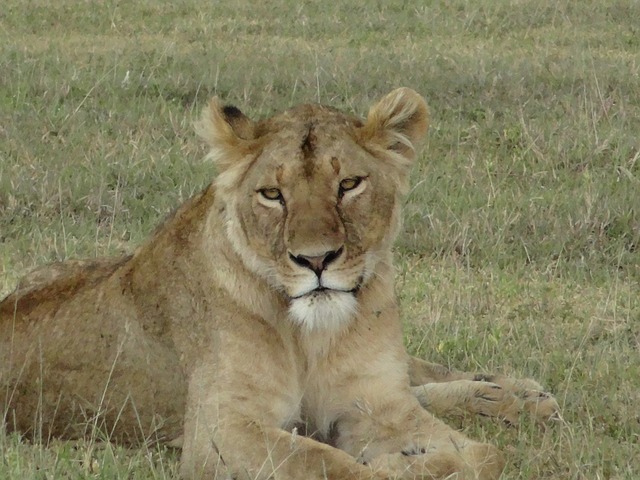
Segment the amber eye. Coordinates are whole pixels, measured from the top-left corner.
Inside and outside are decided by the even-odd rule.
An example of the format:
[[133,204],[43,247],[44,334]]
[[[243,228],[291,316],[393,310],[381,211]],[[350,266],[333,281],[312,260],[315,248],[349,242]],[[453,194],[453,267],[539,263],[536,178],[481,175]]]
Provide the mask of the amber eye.
[[277,200],[282,201],[283,199],[282,194],[280,190],[276,188],[263,188],[265,189],[260,189],[259,192],[264,198],[268,200],[275,201]]
[[346,192],[354,189],[358,187],[361,183],[363,179],[362,177],[353,177],[344,179],[340,182],[339,191],[340,197]]

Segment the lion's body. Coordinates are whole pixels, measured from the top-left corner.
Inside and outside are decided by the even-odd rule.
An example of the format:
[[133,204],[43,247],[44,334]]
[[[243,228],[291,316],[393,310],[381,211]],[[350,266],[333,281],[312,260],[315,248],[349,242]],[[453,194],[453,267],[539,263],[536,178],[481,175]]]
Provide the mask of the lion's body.
[[[81,436],[97,425],[117,439],[133,443],[149,439],[170,440],[182,434],[186,392],[186,380],[174,334],[186,318],[186,326],[191,332],[197,325],[195,305],[183,300],[191,278],[200,263],[196,250],[189,248],[189,239],[175,234],[180,231],[194,240],[200,228],[194,215],[207,199],[202,195],[184,205],[152,238],[133,255],[117,259],[57,264],[36,272],[22,282],[16,291],[0,304],[0,379],[13,387],[4,391],[11,409],[7,422],[9,428],[16,427],[23,432],[45,436]],[[164,248],[162,258],[156,254]]]
[[[189,478],[205,475],[293,479],[304,478],[387,478],[396,474],[443,478],[454,471],[467,478],[497,478],[503,465],[494,447],[473,442],[423,411],[411,388],[393,285],[391,246],[398,228],[400,196],[413,155],[413,143],[426,132],[426,108],[415,92],[399,89],[373,108],[366,124],[325,107],[305,105],[256,124],[234,109],[212,104],[201,125],[201,133],[209,141],[221,172],[213,184],[179,208],[133,255],[119,259],[58,264],[32,274],[0,304],[0,389],[5,398],[6,426],[44,438],[81,436],[97,426],[114,440],[174,442],[184,436],[182,475]],[[291,435],[296,427],[308,437]]]

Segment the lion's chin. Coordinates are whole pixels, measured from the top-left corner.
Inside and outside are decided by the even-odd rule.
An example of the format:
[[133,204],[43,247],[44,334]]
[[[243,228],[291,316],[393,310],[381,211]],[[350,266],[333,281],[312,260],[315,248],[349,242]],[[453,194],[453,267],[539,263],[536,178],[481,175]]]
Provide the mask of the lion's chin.
[[330,290],[325,290],[321,291],[314,291],[306,295],[291,300],[289,310],[289,314],[292,320],[308,332],[315,331],[336,331],[340,330],[348,324],[357,312],[357,301],[353,293]]

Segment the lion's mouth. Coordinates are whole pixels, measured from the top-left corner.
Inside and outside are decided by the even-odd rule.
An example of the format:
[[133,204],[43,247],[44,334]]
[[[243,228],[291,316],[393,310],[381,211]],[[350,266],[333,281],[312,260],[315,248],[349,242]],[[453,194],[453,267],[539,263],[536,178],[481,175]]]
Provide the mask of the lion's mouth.
[[349,293],[353,295],[356,295],[360,288],[360,283],[351,289],[340,289],[328,288],[323,286],[319,286],[314,289],[298,295],[290,297],[291,300],[294,300],[302,298],[314,298],[326,296],[330,296],[332,293]]

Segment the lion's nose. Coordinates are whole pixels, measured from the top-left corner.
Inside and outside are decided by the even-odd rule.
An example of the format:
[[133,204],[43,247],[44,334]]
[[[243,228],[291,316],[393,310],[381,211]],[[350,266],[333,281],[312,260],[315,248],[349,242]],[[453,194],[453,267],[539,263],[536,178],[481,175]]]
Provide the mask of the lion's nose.
[[323,271],[343,253],[343,247],[341,247],[337,250],[328,251],[323,254],[315,256],[301,255],[294,255],[289,251],[289,256],[292,261],[298,265],[309,269],[315,272],[318,277],[320,277]]

